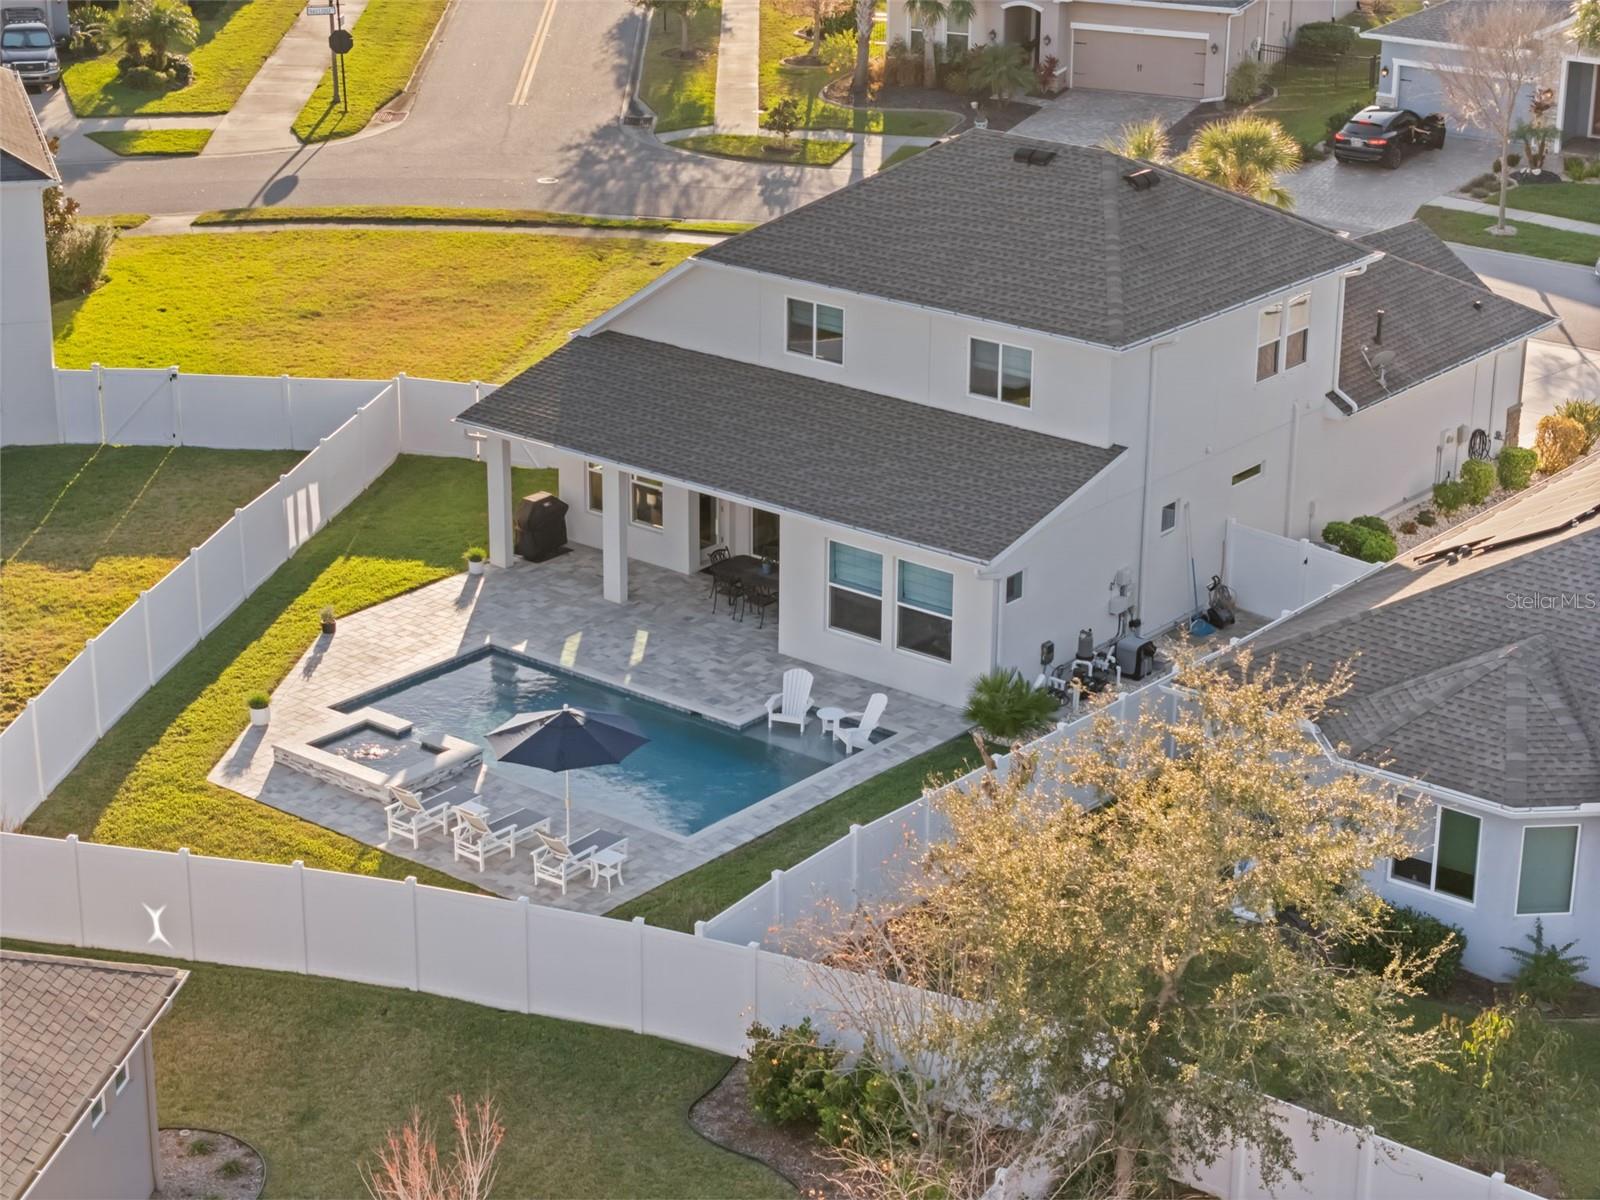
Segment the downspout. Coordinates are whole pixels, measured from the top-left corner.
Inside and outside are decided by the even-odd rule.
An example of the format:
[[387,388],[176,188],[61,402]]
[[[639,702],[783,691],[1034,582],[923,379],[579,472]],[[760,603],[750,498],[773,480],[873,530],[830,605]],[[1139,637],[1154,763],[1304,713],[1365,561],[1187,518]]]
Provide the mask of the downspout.
[[1291,532],[1295,509],[1295,487],[1297,468],[1301,413],[1300,403],[1296,400],[1291,406],[1291,421],[1286,489],[1284,505],[1283,536],[1290,539],[1295,535]]
[[1147,399],[1145,415],[1143,473],[1141,496],[1137,568],[1135,580],[1135,614],[1142,618],[1143,614],[1142,606],[1148,543],[1148,518],[1153,484],[1152,469],[1154,436],[1153,423],[1157,376],[1156,361],[1158,351],[1176,343],[1174,336],[1151,343],[1147,374]]

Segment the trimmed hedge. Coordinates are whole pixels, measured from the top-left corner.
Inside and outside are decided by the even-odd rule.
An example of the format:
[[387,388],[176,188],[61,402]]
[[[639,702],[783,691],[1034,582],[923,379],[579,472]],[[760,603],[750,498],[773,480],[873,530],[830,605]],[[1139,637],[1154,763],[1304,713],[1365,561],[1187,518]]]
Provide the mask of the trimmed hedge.
[[1535,444],[1540,472],[1547,474],[1554,474],[1568,467],[1585,453],[1587,433],[1582,423],[1571,417],[1550,414],[1541,418],[1537,430]]
[[1359,516],[1349,522],[1335,521],[1327,524],[1322,531],[1323,540],[1337,548],[1343,554],[1368,562],[1386,562],[1395,557],[1398,547],[1386,522],[1376,516]]
[[1538,462],[1537,452],[1529,448],[1507,446],[1500,451],[1496,460],[1497,475],[1501,486],[1512,491],[1525,489],[1530,483]]
[[1334,56],[1350,52],[1354,46],[1359,32],[1352,26],[1336,22],[1308,22],[1300,27],[1294,38],[1293,51],[1306,55]]
[[1467,939],[1461,928],[1409,907],[1385,905],[1385,934],[1371,940],[1345,946],[1346,961],[1351,965],[1375,974],[1382,973],[1400,952],[1412,956],[1428,953],[1453,937],[1453,943],[1441,953],[1433,968],[1416,981],[1428,994],[1437,995],[1447,991],[1459,971]]
[[1480,504],[1490,496],[1496,485],[1496,471],[1494,466],[1487,461],[1473,459],[1463,464],[1461,468],[1461,483],[1466,491],[1468,503],[1474,505]]
[[1467,501],[1467,489],[1463,483],[1452,480],[1434,485],[1432,493],[1435,507],[1444,514],[1450,515],[1466,505]]

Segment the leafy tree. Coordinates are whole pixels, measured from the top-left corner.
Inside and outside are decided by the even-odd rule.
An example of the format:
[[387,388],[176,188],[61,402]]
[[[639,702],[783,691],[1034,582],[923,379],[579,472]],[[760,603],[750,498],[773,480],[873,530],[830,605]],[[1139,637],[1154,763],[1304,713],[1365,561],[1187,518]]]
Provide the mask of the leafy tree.
[[[1230,672],[1186,658],[1179,668],[1185,702],[1145,704],[1127,725],[1102,715],[1089,734],[1060,749],[1013,756],[1011,769],[936,797],[950,836],[933,846],[891,908],[865,910],[825,947],[830,963],[859,970],[817,975],[876,1061],[905,1062],[920,1088],[903,1103],[920,1145],[958,1168],[991,1151],[962,1135],[950,1112],[997,1111],[1015,1116],[1007,1163],[1051,1171],[1040,1194],[1122,1198],[1159,1192],[1187,1163],[1210,1162],[1232,1140],[1253,1144],[1266,1186],[1294,1174],[1294,1151],[1265,1089],[1275,1089],[1322,1113],[1366,1125],[1381,1104],[1409,1101],[1418,1071],[1438,1064],[1443,1034],[1417,1028],[1403,1006],[1442,950],[1398,954],[1380,975],[1341,965],[1338,947],[1380,935],[1383,907],[1364,879],[1390,859],[1411,853],[1416,813],[1390,790],[1366,777],[1332,770],[1305,728],[1348,688],[1348,669],[1325,681],[1281,678],[1241,650]],[[947,1003],[913,1002],[905,983],[954,997]]]
[[967,65],[967,78],[973,91],[985,97],[996,97],[1003,103],[1017,92],[1026,92],[1034,83],[1033,73],[1021,48],[1003,43],[987,43],[972,55]]
[[165,70],[169,64],[169,55],[192,49],[199,37],[199,26],[191,10],[183,0],[134,0],[122,10],[117,20],[117,31],[123,40],[129,57],[137,64],[142,62],[156,70]]
[[1165,163],[1170,155],[1170,136],[1166,125],[1159,117],[1140,122],[1125,124],[1116,137],[1104,143],[1104,148],[1124,157],[1156,163]]
[[704,6],[705,0],[634,0],[635,5],[646,11],[647,17],[657,12],[661,13],[664,26],[668,14],[674,15],[679,23],[680,42],[677,54],[680,58],[688,59],[695,56],[691,41],[691,27],[693,18]]
[[801,122],[801,114],[799,104],[795,97],[790,96],[781,99],[769,107],[765,115],[765,126],[779,134],[786,144]]
[[1292,207],[1292,196],[1277,180],[1281,174],[1295,170],[1302,160],[1299,145],[1277,122],[1255,115],[1245,114],[1204,126],[1173,164],[1186,173],[1240,195],[1286,209]]
[[906,13],[913,24],[920,24],[923,31],[924,87],[935,87],[937,80],[937,70],[934,34],[936,26],[946,26],[951,19],[971,21],[977,12],[973,0],[906,0]]
[[1060,701],[1046,689],[1035,687],[1014,669],[997,668],[980,676],[973,684],[963,716],[996,741],[1010,741],[1041,730],[1054,720],[1060,709]]
[[830,78],[835,78],[851,69],[855,59],[858,45],[856,36],[853,30],[832,33],[824,39],[821,51],[821,60],[830,73]]

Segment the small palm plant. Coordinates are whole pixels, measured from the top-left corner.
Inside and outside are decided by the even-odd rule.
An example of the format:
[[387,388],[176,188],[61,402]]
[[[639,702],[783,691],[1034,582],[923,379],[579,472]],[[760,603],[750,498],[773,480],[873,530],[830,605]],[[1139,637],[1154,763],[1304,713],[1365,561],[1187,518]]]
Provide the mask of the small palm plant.
[[167,68],[170,53],[186,51],[195,45],[199,35],[199,26],[187,4],[177,0],[137,0],[119,18],[117,27],[131,58],[140,59],[140,47],[148,47],[149,65],[158,71]]
[[972,90],[985,97],[992,96],[1004,103],[1015,93],[1026,91],[1035,84],[1034,75],[1019,47],[1000,43],[989,43],[982,47],[972,58],[967,68],[967,79]]
[[1288,191],[1278,181],[1278,175],[1295,170],[1302,160],[1299,145],[1275,120],[1247,114],[1204,126],[1191,141],[1187,150],[1175,160],[1175,165],[1185,173],[1224,188],[1239,195],[1287,209],[1294,203]]
[[1130,123],[1123,126],[1116,137],[1104,143],[1103,148],[1125,157],[1155,163],[1165,163],[1170,155],[1170,137],[1166,124],[1158,117],[1147,121]]
[[1053,721],[1059,709],[1059,700],[1045,689],[1032,686],[1015,668],[996,668],[979,677],[973,684],[963,716],[981,729],[991,741],[1011,742],[1043,729]]
[[935,46],[933,34],[936,26],[942,24],[947,26],[951,20],[971,22],[976,12],[974,0],[906,0],[906,10],[912,25],[919,25],[923,33],[924,87],[936,87],[937,77]]

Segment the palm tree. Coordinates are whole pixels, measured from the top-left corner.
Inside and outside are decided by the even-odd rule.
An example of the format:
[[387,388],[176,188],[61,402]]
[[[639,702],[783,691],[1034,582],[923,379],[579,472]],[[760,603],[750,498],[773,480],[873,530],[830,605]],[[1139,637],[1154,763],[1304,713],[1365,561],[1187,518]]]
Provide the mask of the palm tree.
[[945,24],[952,20],[964,20],[970,22],[975,16],[975,3],[970,0],[906,0],[907,16],[914,25],[920,22],[923,34],[924,72],[923,78],[924,86],[932,88],[936,85],[937,68],[933,35],[936,25]]
[[1292,197],[1278,181],[1279,174],[1295,170],[1302,160],[1299,145],[1276,121],[1246,114],[1205,126],[1192,139],[1187,150],[1174,161],[1179,170],[1243,196],[1286,209],[1292,207]]
[[1103,148],[1124,157],[1155,163],[1165,163],[1170,155],[1170,139],[1167,127],[1159,117],[1143,122],[1135,122],[1124,125],[1117,136],[1104,142]]
[[988,43],[972,58],[967,70],[967,78],[974,91],[986,96],[996,97],[1003,103],[1016,91],[1026,92],[1035,82],[1034,75],[1027,62],[1020,47],[999,43]]
[[179,0],[136,0],[119,19],[117,28],[131,57],[139,59],[141,47],[148,47],[151,66],[158,70],[166,69],[169,54],[193,48],[199,36],[198,24],[187,4]]

